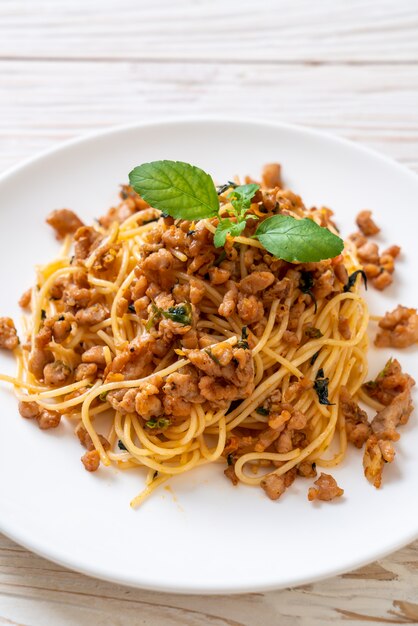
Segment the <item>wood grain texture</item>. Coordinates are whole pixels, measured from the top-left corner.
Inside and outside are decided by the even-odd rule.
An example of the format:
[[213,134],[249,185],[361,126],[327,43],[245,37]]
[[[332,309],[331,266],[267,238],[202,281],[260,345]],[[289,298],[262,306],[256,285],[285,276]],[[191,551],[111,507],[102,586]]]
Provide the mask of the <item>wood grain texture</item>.
[[[229,0],[98,0],[57,2],[53,0],[1,0],[0,5],[0,171],[33,154],[74,136],[110,126],[166,116],[195,114],[240,115],[307,125],[361,142],[399,160],[418,172],[418,0]],[[326,624],[418,624],[418,542],[385,559],[339,577],[294,589],[262,594],[204,597],[151,593],[91,579],[45,561],[0,535],[0,626],[88,625],[121,626],[322,626]]]
[[333,66],[283,66],[212,63],[208,64],[129,62],[108,63],[78,62],[0,61],[0,162],[1,170],[25,157],[65,139],[102,128],[164,116],[199,114],[237,115],[302,124],[321,129],[364,143],[401,161],[418,171],[418,66],[344,66],[337,69]]
[[416,624],[418,619],[418,542],[388,558],[344,576],[290,590],[234,596],[217,596],[205,597],[155,593],[132,589],[96,580],[75,573],[53,564],[28,552],[0,535],[0,624],[21,624],[27,626],[50,624],[61,626],[69,624],[84,626],[95,624],[114,626],[230,626],[322,626],[338,622],[356,625],[369,623]]
[[30,58],[135,59],[162,59],[169,61],[184,59],[192,61],[220,59],[229,63],[239,60],[276,62],[345,63],[381,63],[385,61],[414,63],[418,61],[418,16],[416,0],[320,0],[244,0],[229,2],[222,0],[117,0],[74,0],[63,2],[40,0],[29,2],[22,0],[3,0],[0,4],[0,23],[3,34],[0,40],[0,56],[8,58]]

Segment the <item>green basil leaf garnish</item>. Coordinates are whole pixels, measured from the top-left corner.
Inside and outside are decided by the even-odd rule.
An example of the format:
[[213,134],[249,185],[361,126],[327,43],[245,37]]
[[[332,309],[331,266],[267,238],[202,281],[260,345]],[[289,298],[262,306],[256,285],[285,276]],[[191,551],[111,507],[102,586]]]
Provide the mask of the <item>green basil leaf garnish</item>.
[[278,258],[291,262],[318,262],[322,260],[335,257],[343,251],[344,241],[326,228],[318,226],[315,222],[308,218],[298,219],[285,215],[275,215],[266,219],[259,225],[255,234],[266,250]]
[[247,222],[244,220],[237,223],[233,222],[228,218],[221,220],[220,221],[216,229],[214,237],[214,244],[216,248],[221,247],[225,245],[226,239],[228,234],[234,237],[240,235],[245,228]]
[[[131,171],[129,175],[130,184],[150,205],[177,219],[190,220],[199,220],[217,216],[219,221],[214,238],[215,247],[224,246],[228,235],[236,237],[242,233],[249,219],[257,220],[258,216],[248,213],[252,200],[259,189],[257,184],[248,184],[236,186],[228,183],[233,188],[227,196],[230,203],[225,210],[229,214],[227,218],[219,215],[219,206],[218,191],[210,175],[197,167],[181,161],[162,160],[142,164]],[[254,237],[259,240],[265,249],[276,257],[291,262],[318,262],[322,260],[335,257],[342,252],[344,245],[343,240],[326,228],[318,226],[315,222],[307,218],[297,219],[291,216],[279,214],[266,219],[258,226]],[[222,192],[228,189],[222,186]]]
[[162,160],[143,164],[133,169],[129,175],[130,184],[141,197],[153,207],[161,210],[173,217],[190,220],[195,220],[212,217],[218,214],[219,206],[218,195],[211,176],[199,168],[195,166],[179,161]]

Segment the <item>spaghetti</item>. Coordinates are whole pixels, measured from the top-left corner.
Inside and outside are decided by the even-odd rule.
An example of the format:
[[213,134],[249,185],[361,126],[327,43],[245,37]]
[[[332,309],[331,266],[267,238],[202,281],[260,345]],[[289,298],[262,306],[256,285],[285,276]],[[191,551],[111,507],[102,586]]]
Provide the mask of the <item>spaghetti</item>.
[[[315,466],[329,468],[341,463],[347,451],[347,432],[340,406],[341,387],[357,399],[367,372],[367,328],[369,316],[358,280],[351,290],[344,290],[349,275],[361,268],[354,245],[348,240],[341,256],[320,263],[292,264],[272,257],[253,236],[251,221],[240,236],[228,239],[222,252],[212,244],[216,218],[193,223],[162,216],[129,188],[123,187],[121,204],[113,209],[93,227],[82,226],[73,234],[65,234],[61,256],[37,270],[37,281],[30,298],[31,313],[26,318],[24,331],[29,340],[15,350],[18,366],[16,377],[1,375],[0,380],[11,383],[23,409],[33,407],[33,417],[39,418],[39,411],[51,411],[74,421],[76,433],[88,450],[83,459],[87,470],[112,464],[122,469],[143,468],[146,472],[146,488],[131,501],[136,507],[164,481],[201,465],[221,461],[231,482],[262,486],[270,497],[277,498],[296,476],[315,476]],[[274,190],[262,186],[260,198],[249,209],[261,220],[277,211],[298,217],[307,217],[336,233],[329,209],[306,209],[298,196],[281,188],[277,179]],[[227,190],[220,195],[221,208],[228,205]],[[111,426],[104,431],[109,415]],[[270,206],[273,192],[277,202]]]

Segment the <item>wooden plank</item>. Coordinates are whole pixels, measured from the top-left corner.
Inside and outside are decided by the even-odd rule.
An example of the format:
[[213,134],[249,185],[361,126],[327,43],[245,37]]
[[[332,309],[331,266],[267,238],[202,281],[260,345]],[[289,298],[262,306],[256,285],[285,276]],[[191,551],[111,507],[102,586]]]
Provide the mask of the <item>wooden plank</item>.
[[338,623],[349,625],[373,623],[416,624],[418,617],[417,591],[418,585],[418,542],[388,558],[344,576],[290,590],[234,596],[184,596],[147,592],[95,580],[67,570],[32,554],[0,535],[0,625],[10,624],[67,626],[73,624],[78,626],[103,625],[133,626],[146,624],[152,626],[262,626],[277,624],[281,626],[320,626]]
[[0,65],[0,143],[0,170],[42,149],[56,144],[65,139],[102,128],[164,116],[196,114],[239,115],[306,125],[362,142],[403,162],[418,171],[418,73],[414,66],[380,66],[376,67],[292,66],[272,67],[268,64],[252,65],[161,63],[120,62],[116,63],[76,62],[71,61],[63,63],[45,62],[2,61]]
[[216,0],[197,2],[193,0],[156,0],[152,2],[125,0],[73,0],[66,2],[39,0],[35,3],[22,0],[3,0],[0,4],[0,57],[17,58],[144,59],[163,59],[169,61],[184,59],[194,61],[215,59],[230,63],[239,60],[251,62],[293,61],[338,63],[357,62],[401,62],[416,63],[418,59],[418,15],[416,2],[409,0],[326,0],[317,3],[310,0],[241,0],[240,4]]

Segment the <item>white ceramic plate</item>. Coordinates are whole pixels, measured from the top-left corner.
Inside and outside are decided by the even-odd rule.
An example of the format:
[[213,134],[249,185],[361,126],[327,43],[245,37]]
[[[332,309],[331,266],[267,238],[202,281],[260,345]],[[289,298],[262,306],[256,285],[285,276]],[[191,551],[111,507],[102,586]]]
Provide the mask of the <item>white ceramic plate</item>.
[[[360,566],[410,542],[418,535],[417,463],[418,431],[415,414],[403,429],[395,464],[385,468],[383,489],[375,490],[363,477],[360,452],[351,449],[345,462],[332,472],[345,491],[344,497],[335,503],[309,504],[306,496],[310,481],[298,480],[278,502],[271,502],[260,489],[241,486],[235,488],[224,478],[222,464],[200,469],[171,482],[172,491],[161,489],[136,512],[129,508],[129,500],[141,489],[141,474],[102,468],[95,475],[86,473],[80,461],[82,450],[67,424],[55,431],[41,432],[32,422],[19,418],[12,393],[2,388],[0,423],[0,530],[29,549],[66,566],[97,577],[154,590],[194,593],[250,592],[301,584]],[[354,230],[354,217],[361,208],[373,208],[383,233],[379,242],[402,244],[403,256],[397,267],[395,284],[382,295],[369,290],[371,312],[380,313],[399,303],[417,307],[418,275],[416,271],[418,178],[406,169],[362,147],[303,128],[243,121],[195,119],[162,122],[118,129],[72,142],[28,162],[1,177],[0,186],[0,314],[19,318],[17,299],[33,280],[33,264],[49,260],[57,251],[57,245],[43,218],[55,207],[72,207],[86,222],[103,213],[116,200],[119,184],[125,182],[132,167],[145,161],[166,158],[184,160],[205,168],[220,183],[237,173],[257,176],[264,162],[281,161],[287,185],[301,194],[307,203],[331,206],[345,235]],[[417,354],[411,349],[398,354],[407,371],[418,376]],[[384,350],[371,355],[371,374],[375,374],[391,353]],[[15,370],[11,356],[0,354],[0,370],[11,373]]]

